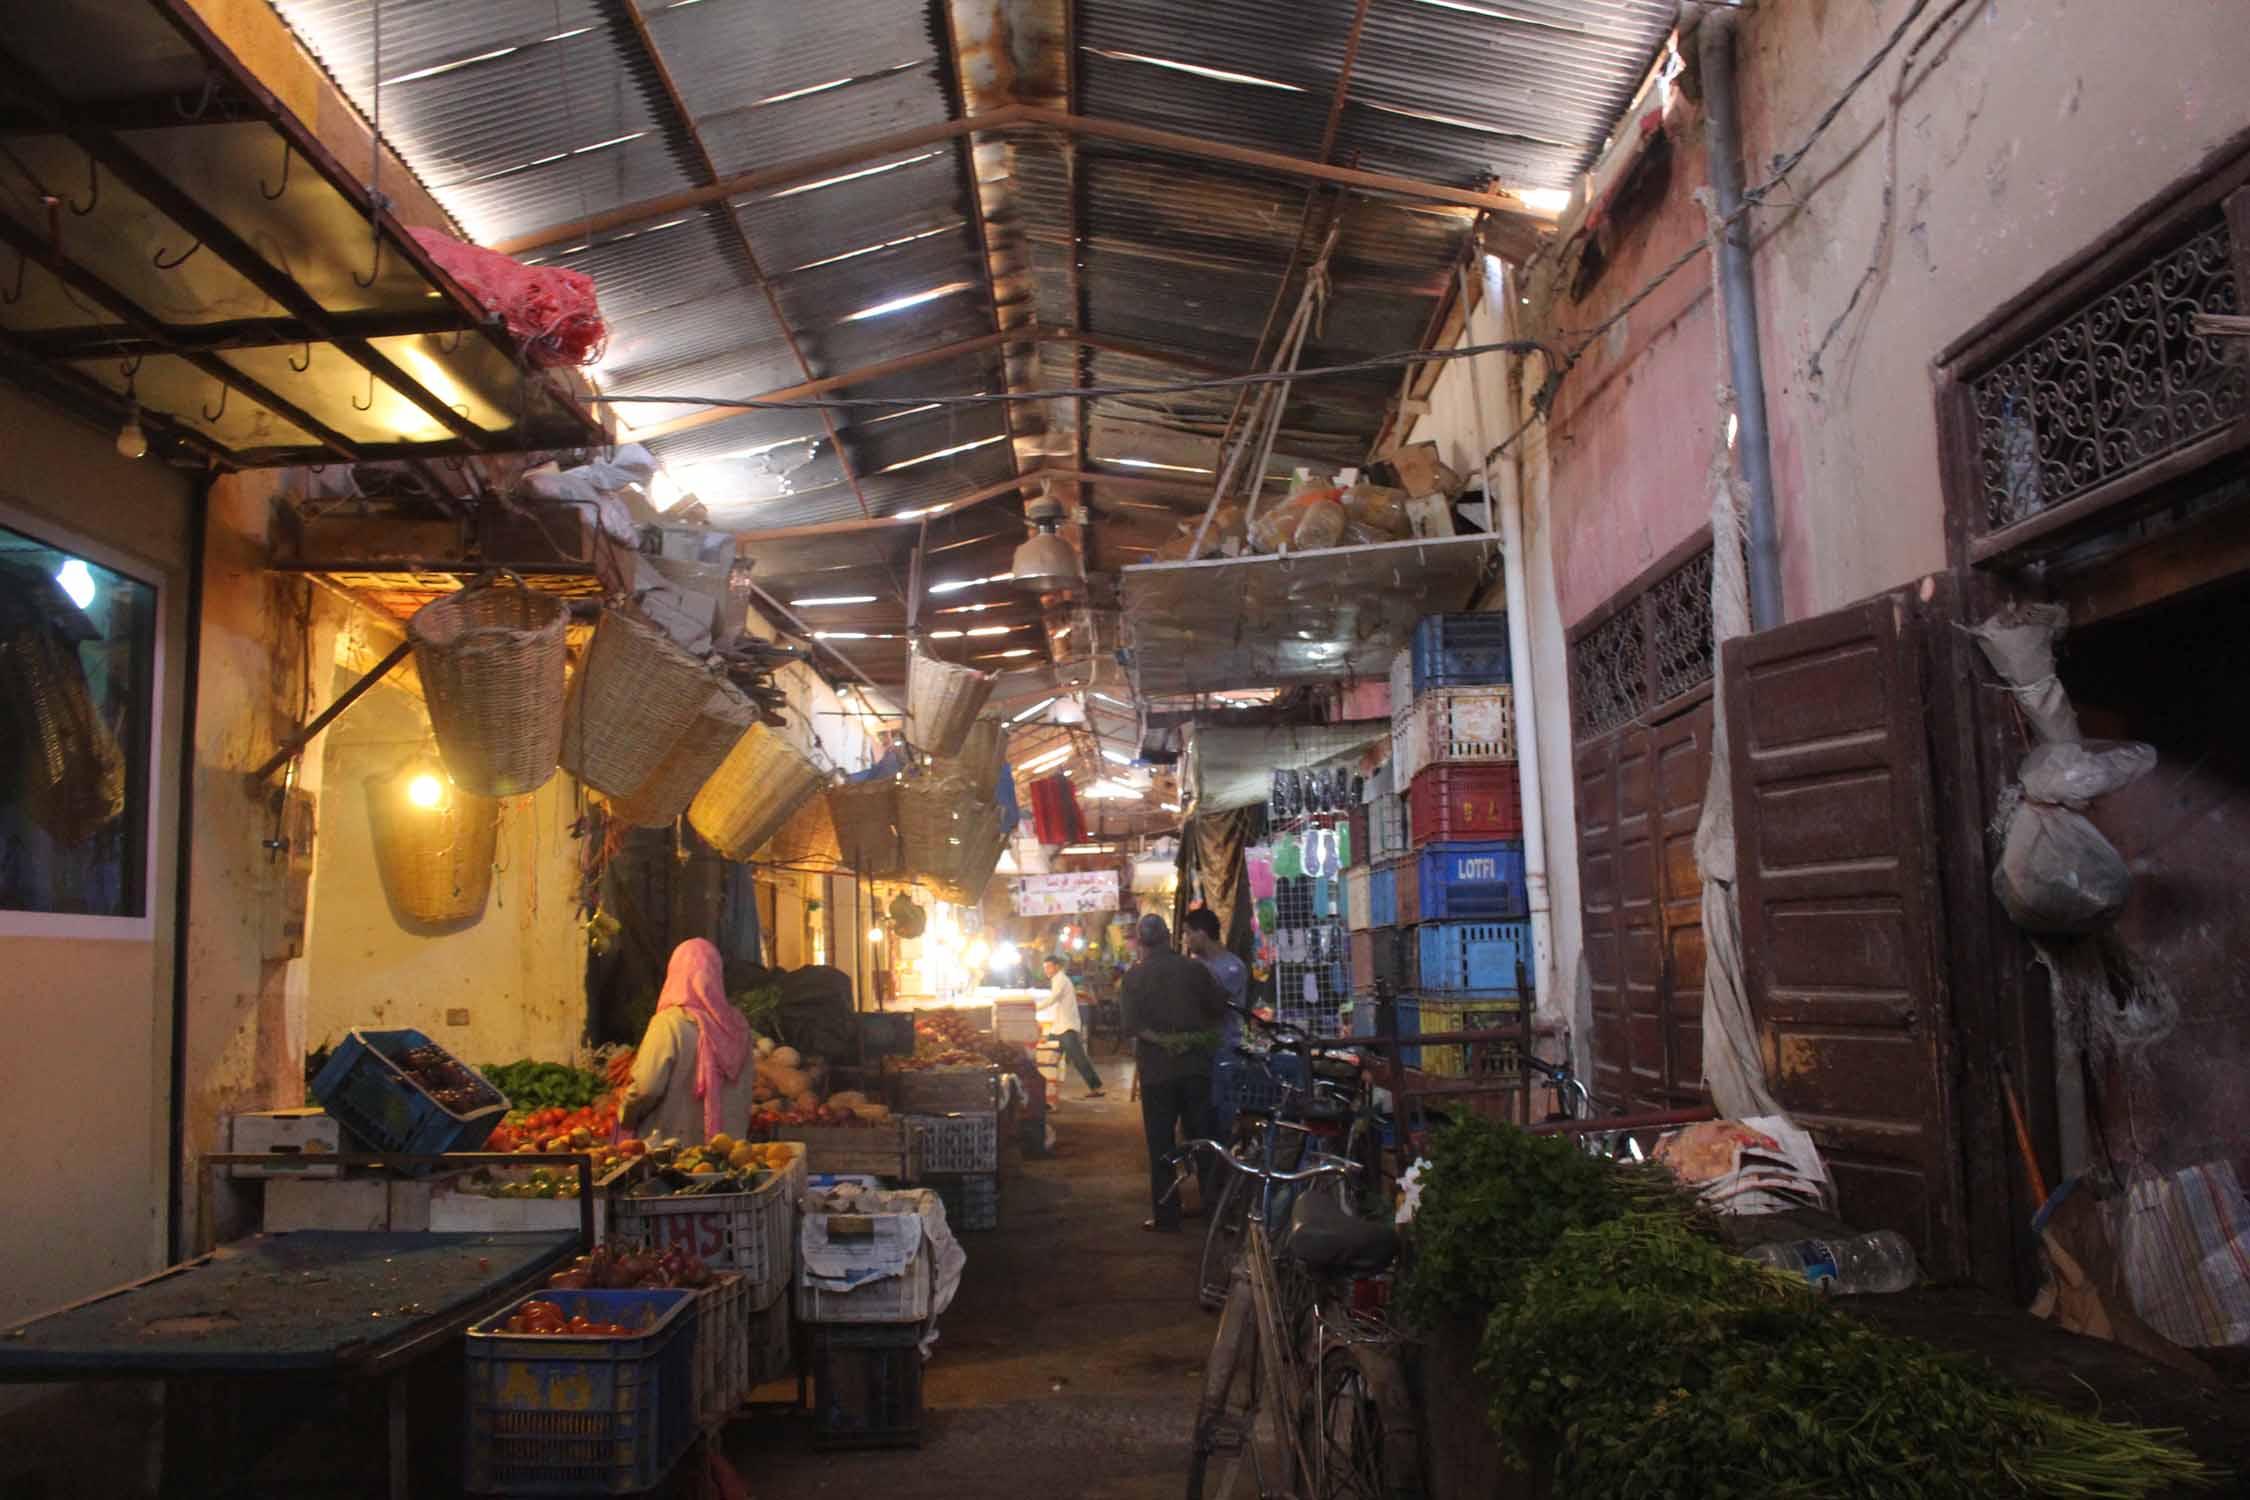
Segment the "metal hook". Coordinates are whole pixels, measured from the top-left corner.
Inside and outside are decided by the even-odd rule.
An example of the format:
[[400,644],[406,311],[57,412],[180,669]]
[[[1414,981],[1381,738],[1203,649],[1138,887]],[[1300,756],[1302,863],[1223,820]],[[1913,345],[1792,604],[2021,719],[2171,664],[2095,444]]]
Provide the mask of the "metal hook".
[[309,368],[311,356],[311,344],[308,339],[304,346],[304,360],[301,364],[294,358],[290,358],[287,362],[291,370],[298,373],[305,373]]
[[288,189],[291,165],[293,157],[293,143],[285,139],[280,183],[278,187],[269,190],[262,175],[259,184],[261,195],[268,201],[276,201],[284,195]]
[[202,411],[203,419],[208,423],[216,424],[225,414],[232,386],[221,382],[221,397],[217,411],[213,411],[205,407]]
[[0,305],[12,306],[19,302],[23,294],[28,263],[28,256],[19,253],[18,266],[12,291],[0,292]]
[[450,356],[458,352],[465,334],[466,330],[454,330],[452,336],[452,341],[450,345],[444,342],[445,337],[442,333],[436,337],[436,347],[440,353]]
[[364,289],[372,287],[380,277],[382,260],[382,241],[379,227],[373,237],[373,264],[369,275],[363,280],[356,271],[351,274],[354,284]]
[[98,205],[100,197],[99,163],[89,154],[88,161],[88,174],[89,190],[86,203],[82,206],[74,202],[67,205],[72,215],[83,217],[92,213]]
[[194,256],[203,246],[203,242],[199,239],[184,252],[168,262],[165,258],[165,251],[160,247],[153,257],[153,264],[160,270],[169,271],[178,267]]
[[199,120],[207,113],[216,93],[218,78],[215,70],[206,70],[201,95],[192,111],[182,107],[177,96],[173,100],[173,107],[181,119],[188,121]]
[[367,382],[368,388],[367,399],[364,404],[356,397],[351,399],[351,404],[355,410],[364,412],[371,410],[375,391],[375,375],[370,369],[367,373]]

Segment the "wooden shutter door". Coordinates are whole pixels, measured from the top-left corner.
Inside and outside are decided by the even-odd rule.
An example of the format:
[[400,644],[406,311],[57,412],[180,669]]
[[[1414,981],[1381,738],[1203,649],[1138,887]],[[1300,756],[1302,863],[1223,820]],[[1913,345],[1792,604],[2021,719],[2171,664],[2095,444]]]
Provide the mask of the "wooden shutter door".
[[1918,631],[1925,628],[1908,593],[1902,592],[1726,644],[1724,677],[1740,850],[1738,879],[1746,968],[1770,1086],[1783,1106],[1814,1135],[1835,1176],[1843,1217],[1859,1226],[1894,1228],[1909,1236],[1931,1271],[1947,1273],[1962,1266],[1958,1179],[1939,1047],[1948,1022],[1940,962],[1942,929]]
[[1617,847],[1617,736],[1607,736],[1578,746],[1574,761],[1584,954],[1590,987],[1592,1076],[1588,1085],[1597,1097],[1622,1101],[1627,1095],[1630,1062],[1621,950],[1620,874]]

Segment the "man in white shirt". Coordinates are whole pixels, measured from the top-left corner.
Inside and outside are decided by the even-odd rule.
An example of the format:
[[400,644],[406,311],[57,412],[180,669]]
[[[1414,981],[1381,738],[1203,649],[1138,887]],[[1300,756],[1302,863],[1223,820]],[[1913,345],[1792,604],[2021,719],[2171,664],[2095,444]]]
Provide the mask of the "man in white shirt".
[[1090,1060],[1083,1043],[1079,1008],[1074,985],[1068,975],[1064,959],[1051,953],[1041,961],[1050,986],[1047,998],[1038,1004],[1036,1014],[1043,1031],[1057,1044],[1066,1063],[1076,1068],[1087,1083],[1089,1097],[1098,1098],[1104,1095],[1102,1079]]

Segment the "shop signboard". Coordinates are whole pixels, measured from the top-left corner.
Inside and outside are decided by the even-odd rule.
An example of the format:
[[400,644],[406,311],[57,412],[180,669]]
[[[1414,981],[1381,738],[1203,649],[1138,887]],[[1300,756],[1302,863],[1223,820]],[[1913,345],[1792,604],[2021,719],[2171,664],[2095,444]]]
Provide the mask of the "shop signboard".
[[1120,883],[1117,869],[1099,871],[1058,873],[1022,877],[1014,883],[1015,913],[1025,916],[1053,916],[1112,911],[1120,906]]

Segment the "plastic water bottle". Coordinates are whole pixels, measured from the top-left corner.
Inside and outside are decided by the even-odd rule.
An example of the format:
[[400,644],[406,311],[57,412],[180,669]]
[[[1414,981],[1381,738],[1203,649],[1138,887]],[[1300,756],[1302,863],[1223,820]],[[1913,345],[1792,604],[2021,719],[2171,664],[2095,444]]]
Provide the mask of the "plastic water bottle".
[[1910,1244],[1895,1231],[1879,1230],[1839,1239],[1808,1239],[1791,1242],[1772,1242],[1749,1250],[1746,1257],[1786,1272],[1799,1274],[1822,1292],[1841,1295],[1896,1293],[1913,1287],[1919,1279],[1915,1254]]

